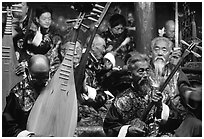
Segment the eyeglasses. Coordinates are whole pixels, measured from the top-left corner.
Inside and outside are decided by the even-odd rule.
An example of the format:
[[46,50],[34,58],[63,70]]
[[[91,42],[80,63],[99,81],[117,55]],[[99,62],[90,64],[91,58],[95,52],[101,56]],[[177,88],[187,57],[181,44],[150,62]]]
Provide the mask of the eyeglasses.
[[112,28],[117,31],[122,30],[124,30],[124,27],[120,26],[115,26],[117,27]]

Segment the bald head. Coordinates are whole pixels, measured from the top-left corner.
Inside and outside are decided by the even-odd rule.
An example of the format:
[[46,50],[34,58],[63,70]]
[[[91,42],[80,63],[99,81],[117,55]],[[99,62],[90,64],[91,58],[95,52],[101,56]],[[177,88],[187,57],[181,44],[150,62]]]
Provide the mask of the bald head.
[[166,36],[171,40],[174,40],[175,34],[175,22],[172,20],[168,20],[165,25],[166,32]]
[[43,55],[39,55],[40,54],[36,55],[33,55],[30,59],[28,63],[28,67],[30,72],[35,74],[38,73],[48,73],[50,69],[49,61],[47,57]]
[[168,20],[165,25],[166,29],[167,28],[171,26],[174,27],[175,23],[173,20]]

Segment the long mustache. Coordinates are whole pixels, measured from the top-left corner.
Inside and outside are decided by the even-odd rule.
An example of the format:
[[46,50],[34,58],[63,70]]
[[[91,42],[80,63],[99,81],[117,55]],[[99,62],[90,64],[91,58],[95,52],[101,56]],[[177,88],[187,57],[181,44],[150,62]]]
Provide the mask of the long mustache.
[[164,61],[165,61],[165,58],[162,56],[158,56],[156,57],[155,57],[154,61],[156,61],[160,59]]
[[148,82],[148,81],[147,77],[142,77],[138,82],[139,85],[141,85]]

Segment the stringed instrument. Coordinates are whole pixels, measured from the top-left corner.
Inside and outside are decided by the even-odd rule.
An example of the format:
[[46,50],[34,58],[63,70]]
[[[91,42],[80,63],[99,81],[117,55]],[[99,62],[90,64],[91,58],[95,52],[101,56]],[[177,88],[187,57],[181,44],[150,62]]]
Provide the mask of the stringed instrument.
[[42,91],[38,97],[32,109],[28,118],[27,126],[27,130],[33,132],[37,135],[47,136],[66,137],[70,137],[74,136],[75,129],[77,125],[77,119],[78,117],[77,112],[78,112],[76,91],[75,84],[73,65],[73,59],[77,37],[79,33],[79,30],[85,17],[85,12],[80,12],[75,24],[74,29],[74,33],[72,37],[71,44],[70,42],[64,45],[72,44],[67,47],[68,49],[64,58],[60,66],[51,80],[48,84]]
[[77,102],[75,86],[74,80],[73,65],[73,58],[75,46],[80,26],[85,15],[85,13],[80,13],[77,21],[74,27],[74,33],[70,45],[66,47],[70,48],[68,49],[64,58],[59,68],[56,72],[51,80],[46,87],[40,94],[37,99],[32,109],[28,118],[27,127],[28,130],[33,132],[38,135],[63,137],[64,136],[73,136],[77,123]]
[[[182,64],[184,60],[190,53],[194,53],[193,50],[193,48],[197,47],[197,45],[202,41],[200,40],[195,40],[191,42],[193,43],[189,44],[183,40],[179,41],[183,44],[188,46],[187,50],[186,48],[182,56],[175,67],[174,68],[169,75],[163,84],[159,87],[159,91],[162,92],[164,91],[166,87],[169,83],[179,68],[181,64]],[[149,103],[147,107],[143,113],[141,117],[141,120],[144,121],[146,120],[147,116],[152,108],[152,107],[156,105],[156,103],[152,101],[152,102]]]
[[[10,91],[15,85],[21,81],[22,81],[23,77],[22,76],[18,76],[15,74],[15,70],[18,64],[18,63],[15,52],[14,47],[12,35],[12,10],[12,5],[7,5],[6,12],[2,11],[7,14],[6,26],[5,28],[4,35],[2,41],[2,110],[3,110],[6,104],[6,95],[7,97]],[[19,10],[14,10],[17,11],[19,12]]]
[[[100,17],[98,18],[100,19],[96,19],[92,17],[87,17],[89,18],[88,19],[93,21],[97,23],[94,24],[94,28],[91,36],[88,43],[86,50],[82,56],[81,60],[78,67],[75,72],[75,78],[76,88],[78,99],[80,99],[80,94],[82,87],[83,82],[84,80],[84,76],[87,62],[89,55],[91,58],[91,53],[89,52],[91,49],[92,43],[94,39],[95,35],[97,31],[97,30],[102,22],[111,4],[110,2],[107,2],[105,6],[104,7],[100,5],[96,4],[95,7],[94,9],[93,7],[93,11],[89,14],[92,16],[92,15],[96,15],[96,18]],[[99,13],[100,15],[100,16],[98,15]]]

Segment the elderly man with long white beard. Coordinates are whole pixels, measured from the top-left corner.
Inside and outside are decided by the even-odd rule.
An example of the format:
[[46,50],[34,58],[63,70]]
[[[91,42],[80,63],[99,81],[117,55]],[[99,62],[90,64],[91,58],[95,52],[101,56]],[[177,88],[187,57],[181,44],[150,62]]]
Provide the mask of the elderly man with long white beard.
[[[191,109],[195,109],[202,101],[202,93],[201,88],[192,88],[189,83],[187,78],[184,73],[180,70],[178,70],[165,89],[162,93],[163,97],[162,101],[168,106],[169,110],[167,112],[168,120],[164,123],[165,122],[160,123],[160,132],[167,133],[174,136],[202,136],[202,121],[197,118],[191,111]],[[151,62],[154,73],[150,76],[151,78],[152,84],[155,88],[159,88],[174,68],[174,65],[169,62],[169,58],[172,51],[173,43],[168,39],[164,37],[157,37],[152,40],[151,45],[151,58],[152,58]]]

